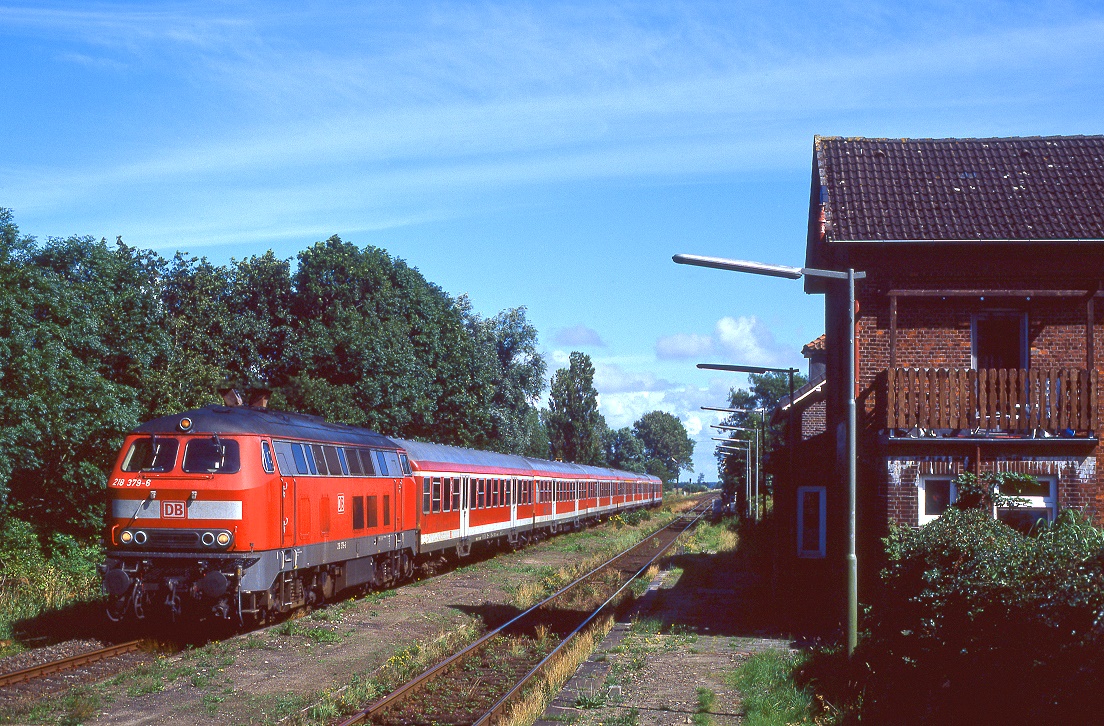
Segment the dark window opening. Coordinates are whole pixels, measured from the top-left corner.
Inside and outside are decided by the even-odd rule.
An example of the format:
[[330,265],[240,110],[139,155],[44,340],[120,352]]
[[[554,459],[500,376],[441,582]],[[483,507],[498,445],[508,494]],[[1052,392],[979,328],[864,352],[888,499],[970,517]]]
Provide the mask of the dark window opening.
[[390,495],[383,495],[382,499],[383,501],[383,522],[384,526],[389,526],[391,522],[390,501]]
[[364,472],[359,455],[355,449],[345,449],[345,456],[350,474],[354,476],[363,476]]
[[323,446],[322,449],[330,475],[335,476],[342,475],[343,471],[337,449],[332,446]]
[[378,526],[377,500],[377,496],[369,495],[367,498],[367,526],[370,528],[374,528]]
[[429,477],[425,477],[423,480],[423,493],[422,510],[423,514],[428,514],[431,510],[431,481]]
[[319,474],[323,476],[328,476],[330,473],[323,448],[321,445],[314,444],[309,446]]
[[360,496],[353,497],[353,530],[359,530],[364,529],[365,524],[364,519],[364,498]]
[[975,355],[978,369],[1012,369],[1027,368],[1028,363],[1024,355],[1025,348],[1023,335],[1024,331],[1024,315],[1020,313],[984,313],[976,315],[975,324]]
[[273,456],[271,448],[267,441],[262,441],[262,462],[265,473],[274,473],[275,469]]

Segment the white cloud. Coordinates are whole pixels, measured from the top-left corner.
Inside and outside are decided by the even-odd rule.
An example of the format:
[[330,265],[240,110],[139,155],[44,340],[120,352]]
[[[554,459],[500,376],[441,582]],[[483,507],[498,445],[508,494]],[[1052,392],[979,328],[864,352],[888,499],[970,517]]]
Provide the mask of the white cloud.
[[768,364],[777,362],[780,352],[771,332],[753,316],[734,318],[726,316],[717,322],[714,335],[718,346],[732,361],[753,364]]
[[639,372],[630,372],[618,365],[599,362],[595,362],[595,377],[594,384],[600,394],[607,394],[631,392],[654,392],[663,391],[671,388],[672,384],[666,380],[658,378],[652,373],[647,371]]
[[712,353],[718,353],[728,362],[758,365],[772,365],[793,358],[795,352],[784,348],[776,342],[771,331],[754,316],[726,317],[717,321],[713,334],[709,336],[696,333],[679,333],[659,338],[655,345],[656,357],[661,360],[677,360],[700,359]]

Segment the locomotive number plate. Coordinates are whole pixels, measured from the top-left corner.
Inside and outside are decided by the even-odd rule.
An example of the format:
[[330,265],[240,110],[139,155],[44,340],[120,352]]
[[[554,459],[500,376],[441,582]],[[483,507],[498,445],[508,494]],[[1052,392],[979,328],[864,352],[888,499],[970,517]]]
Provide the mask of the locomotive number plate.
[[186,504],[182,501],[161,501],[161,514],[162,518],[186,518]]

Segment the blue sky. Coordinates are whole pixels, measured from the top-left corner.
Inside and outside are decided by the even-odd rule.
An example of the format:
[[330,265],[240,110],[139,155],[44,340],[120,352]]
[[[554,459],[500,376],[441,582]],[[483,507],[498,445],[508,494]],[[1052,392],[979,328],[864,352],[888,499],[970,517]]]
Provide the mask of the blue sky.
[[705,405],[717,405],[742,377],[696,371],[696,361],[803,365],[799,347],[823,331],[822,299],[803,294],[798,283],[675,266],[671,254],[689,252],[799,264],[803,257],[813,135],[924,137],[1102,133],[1104,8],[1095,4],[1032,2],[794,2],[682,3],[666,1],[615,3],[44,3],[0,5],[0,92],[0,206],[11,207],[23,232],[41,237],[92,234],[155,249],[167,256],[181,249],[221,262],[273,249],[285,258],[332,233],[400,255],[453,295],[466,294],[483,315],[524,304],[553,368],[575,348],[593,356],[604,415],[618,427],[657,407],[677,414],[699,440],[696,470],[715,477]]

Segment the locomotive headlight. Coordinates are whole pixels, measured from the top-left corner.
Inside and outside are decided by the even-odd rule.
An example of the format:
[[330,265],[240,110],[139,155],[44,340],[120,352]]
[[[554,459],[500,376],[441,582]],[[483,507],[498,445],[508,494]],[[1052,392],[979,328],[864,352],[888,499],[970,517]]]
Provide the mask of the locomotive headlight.
[[209,532],[204,532],[201,536],[201,543],[205,546],[211,546],[215,541],[215,537],[213,533]]
[[228,545],[230,541],[230,536],[227,532],[222,532],[217,535],[217,543],[222,546]]
[[144,531],[140,530],[134,533],[134,542],[139,545],[144,545],[148,538],[147,535]]
[[123,530],[119,536],[119,540],[124,544],[128,544],[132,542],[133,536],[131,532],[127,530]]

